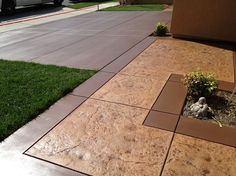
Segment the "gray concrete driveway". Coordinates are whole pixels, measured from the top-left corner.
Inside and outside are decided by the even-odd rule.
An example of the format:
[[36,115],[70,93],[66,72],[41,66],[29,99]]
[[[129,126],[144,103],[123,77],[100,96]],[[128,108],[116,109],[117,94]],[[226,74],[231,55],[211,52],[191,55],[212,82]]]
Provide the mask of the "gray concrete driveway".
[[99,70],[118,58],[147,37],[154,31],[155,25],[158,21],[170,22],[171,14],[167,12],[95,12],[92,13],[62,20],[55,21],[53,22],[22,29],[1,33],[0,34],[0,58],[10,60],[20,60],[46,64],[51,64],[78,68],[95,69]]

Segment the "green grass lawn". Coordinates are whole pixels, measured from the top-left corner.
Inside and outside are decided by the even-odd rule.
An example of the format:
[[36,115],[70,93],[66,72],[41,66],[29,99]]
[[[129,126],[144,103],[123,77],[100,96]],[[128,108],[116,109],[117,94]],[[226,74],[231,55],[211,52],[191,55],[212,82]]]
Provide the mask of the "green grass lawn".
[[104,9],[100,10],[103,11],[160,11],[164,10],[165,6],[161,4],[142,4],[140,5],[133,5],[117,6],[111,7]]
[[75,9],[79,9],[91,6],[97,5],[102,3],[111,2],[115,2],[118,0],[93,0],[89,2],[80,2],[72,5],[68,5],[67,7]]
[[63,96],[68,93],[74,88],[83,82],[96,73],[96,71],[75,69],[63,67],[59,67],[50,65],[42,65],[38,64],[14,61],[8,61],[0,60],[0,120],[0,141],[4,140],[7,137],[19,128],[34,118]]
[[67,7],[75,9],[79,9],[91,6],[97,5],[99,3],[95,2],[80,2],[82,3],[78,3],[73,5],[70,5]]

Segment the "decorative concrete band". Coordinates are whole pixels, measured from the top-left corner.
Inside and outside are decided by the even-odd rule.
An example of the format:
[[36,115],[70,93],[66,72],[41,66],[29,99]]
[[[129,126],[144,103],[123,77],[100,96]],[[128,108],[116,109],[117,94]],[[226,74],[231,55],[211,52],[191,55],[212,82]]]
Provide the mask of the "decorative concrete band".
[[71,94],[78,96],[87,97],[89,97],[101,87],[115,75],[114,73],[109,73],[100,71],[100,72],[97,73],[92,77],[86,81],[81,85],[79,86],[75,89],[73,91]]
[[106,66],[101,70],[105,72],[117,73],[121,70],[127,65],[135,58],[147,48],[155,41],[156,41],[156,37],[147,37],[128,51],[118,58],[111,63]]
[[185,99],[182,99],[186,97],[187,91],[184,85],[180,82],[176,82],[171,80],[173,79],[169,79],[165,85],[161,93],[156,101],[153,106],[152,109],[157,111],[164,112],[177,115],[181,113],[182,109]]
[[[187,94],[187,90],[186,89],[181,81],[184,77],[182,75],[172,74],[163,88],[163,89],[153,106],[152,109],[145,120],[143,124],[146,126],[158,128],[167,130],[181,134],[190,136],[222,144],[234,147],[236,147],[236,142],[235,138],[236,134],[236,128],[231,128],[225,126],[221,128],[216,124],[191,118],[181,116],[181,114]],[[232,91],[235,84],[223,81],[219,81],[219,89],[226,91]]]
[[224,126],[221,128],[220,129],[219,125],[213,123],[200,120],[191,118],[183,117],[181,115],[176,131],[176,133],[182,134],[198,138],[213,142],[222,144],[234,147],[236,147],[236,138],[235,140],[236,132],[236,128],[232,128]]
[[163,112],[162,112],[151,110],[145,120],[143,124],[144,125],[150,127],[157,128],[173,132],[175,131],[179,118],[179,115],[171,114]]

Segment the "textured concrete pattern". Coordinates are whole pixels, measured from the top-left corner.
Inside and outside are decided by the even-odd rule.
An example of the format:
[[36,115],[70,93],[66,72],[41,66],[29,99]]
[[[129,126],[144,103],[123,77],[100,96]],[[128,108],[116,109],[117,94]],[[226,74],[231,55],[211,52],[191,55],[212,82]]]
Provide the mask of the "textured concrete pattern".
[[233,55],[233,51],[228,50],[217,47],[212,46],[189,41],[173,39],[169,38],[170,39],[159,39],[154,43],[140,55],[130,64],[121,72],[124,74],[140,76],[146,76],[155,77],[161,74],[174,73],[184,74],[199,69],[207,72],[211,72],[215,74],[216,79],[232,82],[234,81]]
[[147,78],[118,74],[110,81],[99,90],[92,96],[92,98],[124,104],[148,109],[151,109],[151,107],[155,101],[168,77],[168,75],[163,76],[158,79],[153,79],[146,77]]
[[87,174],[99,176],[110,175],[116,176],[121,175],[137,175],[144,176],[159,175],[172,137],[173,132],[170,132],[142,126],[142,124],[148,112],[148,110],[95,100],[89,99],[37,143],[32,148],[27,151],[27,154],[65,166]]
[[[85,102],[29,149],[25,154],[41,159],[90,175],[148,175],[165,175],[169,176],[176,175],[219,175],[233,176],[235,172],[235,159],[236,152],[235,148],[230,147],[197,139],[175,134],[173,139],[173,132],[175,132],[176,124],[170,124],[164,119],[159,119],[162,123],[156,124],[160,129],[144,126],[143,123],[146,117],[158,113],[149,113],[155,101],[172,72],[182,74],[200,68],[205,71],[213,71],[219,79],[233,82],[234,78],[233,67],[233,56],[232,51],[199,43],[179,40],[169,38],[163,39],[159,39],[137,57],[96,92]],[[178,116],[173,116],[173,120],[178,124]],[[164,114],[161,118],[167,118]],[[177,97],[181,93],[176,93]],[[185,49],[185,44],[188,49]]]
[[173,141],[164,169],[163,176],[188,176],[192,175],[197,176],[217,176],[215,175],[222,176],[234,176],[236,172],[236,148],[226,146],[219,144],[208,142],[203,140],[185,136],[183,135],[176,134]]

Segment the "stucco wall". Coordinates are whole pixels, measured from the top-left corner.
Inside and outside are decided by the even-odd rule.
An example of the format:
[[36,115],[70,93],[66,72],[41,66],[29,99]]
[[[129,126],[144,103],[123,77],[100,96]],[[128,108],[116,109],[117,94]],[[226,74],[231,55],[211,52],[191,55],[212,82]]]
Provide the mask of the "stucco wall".
[[190,38],[201,38],[218,40],[236,42],[236,0],[174,0],[174,6],[171,26],[171,30],[172,34],[176,37],[178,36]]

